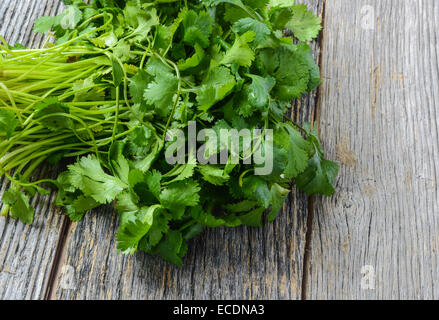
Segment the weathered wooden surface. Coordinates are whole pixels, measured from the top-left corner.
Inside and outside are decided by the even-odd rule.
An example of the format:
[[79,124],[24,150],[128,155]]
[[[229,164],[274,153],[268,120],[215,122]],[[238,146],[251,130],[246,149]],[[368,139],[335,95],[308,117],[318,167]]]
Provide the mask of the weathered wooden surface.
[[[139,254],[130,258],[117,253],[114,239],[119,217],[109,208],[90,214],[82,223],[67,225],[66,220],[57,214],[47,198],[41,197],[38,201],[46,204],[45,211],[37,210],[37,219],[33,226],[24,226],[20,223],[0,219],[1,241],[0,262],[4,260],[0,281],[0,295],[0,299],[35,298],[81,299],[155,299],[192,298],[208,299],[247,298],[301,299],[308,202],[306,195],[293,192],[285,205],[284,212],[275,224],[259,229],[248,228],[209,230],[191,244],[185,267],[181,268],[173,267],[157,258]],[[41,37],[32,34],[32,21],[40,15],[54,14],[59,8],[59,1],[45,1],[7,0],[0,7],[0,33],[13,44],[16,40],[36,46],[40,43]],[[293,116],[299,121],[310,121],[314,120],[315,96],[312,95],[295,104]],[[320,1],[306,1],[320,15],[323,8]],[[24,258],[10,248],[23,247],[31,253]],[[20,240],[27,231],[32,234],[28,241]],[[319,44],[315,43],[314,49],[317,59],[319,55]],[[15,277],[10,272],[12,263],[16,266],[13,270]],[[36,265],[35,261],[44,257],[44,261]],[[17,36],[17,26],[22,26]]]
[[320,127],[326,150],[343,163],[337,185],[338,193],[333,198],[317,201],[315,207],[307,299],[439,299],[439,205],[438,201],[439,153],[438,118],[439,98],[439,2],[435,0],[327,0],[323,50],[324,58],[322,72],[325,78],[321,95]]
[[[53,207],[53,197],[38,197],[32,201],[38,211],[34,224],[30,226],[11,219],[0,218],[0,299],[42,299],[45,295],[49,280],[57,246],[64,219]],[[2,0],[0,4],[0,34],[10,43],[18,42],[30,46],[38,46],[43,38],[32,33],[32,22],[38,17],[44,14],[55,14],[60,8],[59,1],[53,0],[34,0],[6,1]],[[0,196],[9,185],[1,182]]]

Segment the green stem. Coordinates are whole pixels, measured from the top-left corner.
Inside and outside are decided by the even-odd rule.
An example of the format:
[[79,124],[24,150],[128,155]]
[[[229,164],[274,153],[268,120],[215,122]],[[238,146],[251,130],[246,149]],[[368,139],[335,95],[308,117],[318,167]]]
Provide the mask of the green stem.
[[171,64],[174,67],[178,81],[177,95],[175,101],[173,105],[172,110],[167,122],[163,135],[163,140],[165,140],[167,131],[174,116],[175,112],[177,106],[181,95],[182,85],[182,81],[178,67],[175,63],[169,60],[166,61]]
[[116,113],[113,130],[112,137],[113,143],[115,140],[115,139],[117,131],[117,127],[119,119],[119,87],[120,89],[119,85],[116,89]]
[[[100,27],[93,30],[87,32],[64,43],[47,49],[39,49],[29,54],[15,58],[11,59],[9,62],[25,58],[30,58],[42,53],[50,52],[59,50],[62,51],[66,48],[71,44],[84,38],[93,33],[96,33],[106,29],[111,23],[113,19],[113,15],[107,12],[104,13],[91,18],[82,24],[81,26],[85,23],[98,18],[106,16],[104,15],[108,15],[111,17],[105,24]],[[19,51],[18,49],[16,52]],[[27,50],[22,50],[25,51]],[[29,50],[32,51],[34,50]]]
[[47,157],[42,157],[38,159],[37,160],[32,162],[32,163],[29,167],[23,174],[22,178],[24,179],[22,180],[27,180],[35,170],[46,158]]

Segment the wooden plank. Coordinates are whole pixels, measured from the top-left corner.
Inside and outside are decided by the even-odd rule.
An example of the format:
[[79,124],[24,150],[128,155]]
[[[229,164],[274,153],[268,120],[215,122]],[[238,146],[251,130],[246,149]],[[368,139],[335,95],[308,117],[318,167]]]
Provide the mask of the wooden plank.
[[435,0],[327,0],[326,5],[326,21],[323,50],[323,72],[325,80],[323,85],[320,120],[321,135],[330,157],[337,158],[343,164],[337,184],[338,193],[332,198],[316,201],[307,299],[439,299],[439,204],[438,200],[439,156],[438,116],[439,96],[439,2]]
[[[8,218],[0,218],[0,300],[11,299],[40,299],[44,297],[49,280],[62,224],[64,219],[55,209],[53,205],[54,195],[47,197],[38,196],[31,201],[36,208],[36,215],[34,224],[30,226]],[[37,1],[27,0],[3,0],[0,4],[0,34],[11,44],[18,42],[30,46],[38,46],[43,38],[32,33],[33,21],[38,17],[44,15],[53,15],[61,8],[58,0],[41,0]],[[0,197],[8,186],[7,182],[1,181]],[[50,175],[57,177],[53,170]]]
[[[60,299],[244,299],[300,299],[301,295],[303,263],[305,243],[308,199],[304,195],[293,192],[286,203],[284,211],[276,222],[261,229],[244,228],[208,230],[199,238],[191,242],[189,252],[182,268],[173,267],[158,258],[140,254],[129,257],[117,253],[114,235],[118,225],[118,216],[110,209],[90,214],[81,222],[72,226],[70,232],[53,297]],[[294,116],[300,120],[313,120],[314,116],[315,96],[309,96],[294,106]],[[322,9],[321,1],[307,1],[317,13],[321,13]],[[318,57],[318,44],[313,49]]]

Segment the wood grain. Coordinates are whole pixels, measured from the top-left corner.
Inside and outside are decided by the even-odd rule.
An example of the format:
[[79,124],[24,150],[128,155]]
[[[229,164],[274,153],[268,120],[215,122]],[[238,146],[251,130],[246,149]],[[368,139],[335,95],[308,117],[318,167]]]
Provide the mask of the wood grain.
[[[117,252],[114,236],[118,226],[118,217],[110,208],[88,215],[85,220],[73,226],[66,246],[66,250],[54,292],[53,298],[62,299],[297,299],[301,298],[308,201],[307,197],[294,191],[289,198],[279,219],[272,225],[268,225],[261,229],[246,228],[209,230],[190,243],[189,253],[184,261],[185,266],[181,268],[171,266],[160,259],[143,254],[127,257]],[[295,104],[293,116],[300,121],[312,121],[314,117],[315,97],[310,96]],[[317,14],[322,12],[321,1],[307,1]],[[317,43],[314,50],[317,57],[319,52]]]
[[[54,195],[48,196],[37,196],[31,202],[36,208],[35,224],[29,226],[8,218],[0,218],[0,299],[43,299],[47,288],[62,224],[65,219],[55,209],[53,205]],[[3,0],[0,4],[0,34],[11,44],[18,42],[28,46],[37,46],[42,42],[42,37],[33,33],[33,20],[43,15],[53,15],[60,10],[60,2],[53,0],[40,0],[36,1],[28,0]],[[0,197],[9,184],[1,180]],[[52,168],[50,172],[45,168],[45,173],[56,177],[56,168]]]
[[321,97],[320,129],[329,157],[336,158],[343,164],[337,184],[338,193],[332,198],[316,201],[311,258],[307,299],[439,299],[439,205],[438,200],[439,154],[438,117],[439,95],[439,2],[435,0],[327,0],[323,52],[324,59],[322,71],[325,79]]

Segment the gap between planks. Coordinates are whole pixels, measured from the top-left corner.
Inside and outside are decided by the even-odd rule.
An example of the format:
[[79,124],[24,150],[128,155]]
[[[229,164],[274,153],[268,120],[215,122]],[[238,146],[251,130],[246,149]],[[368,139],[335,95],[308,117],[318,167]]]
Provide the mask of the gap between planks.
[[[307,300],[308,294],[309,273],[311,268],[311,250],[314,216],[314,207],[315,197],[311,195],[308,199],[308,212],[306,230],[304,253],[301,288],[301,300]],[[318,40],[319,44],[318,65],[322,74],[323,66],[324,30],[326,26],[326,0],[322,0],[322,11],[321,16],[322,24],[322,28],[319,34],[319,38]],[[316,92],[316,106],[313,119],[313,123],[320,135],[320,129],[319,125],[320,121],[321,102],[321,98],[324,82],[324,75],[321,76],[323,80]]]
[[45,289],[44,300],[56,300],[56,289],[58,285],[62,270],[61,265],[65,257],[67,250],[67,241],[72,229],[73,224],[68,217],[65,217],[62,226],[57,245],[55,251],[54,260],[51,269],[47,285]]

